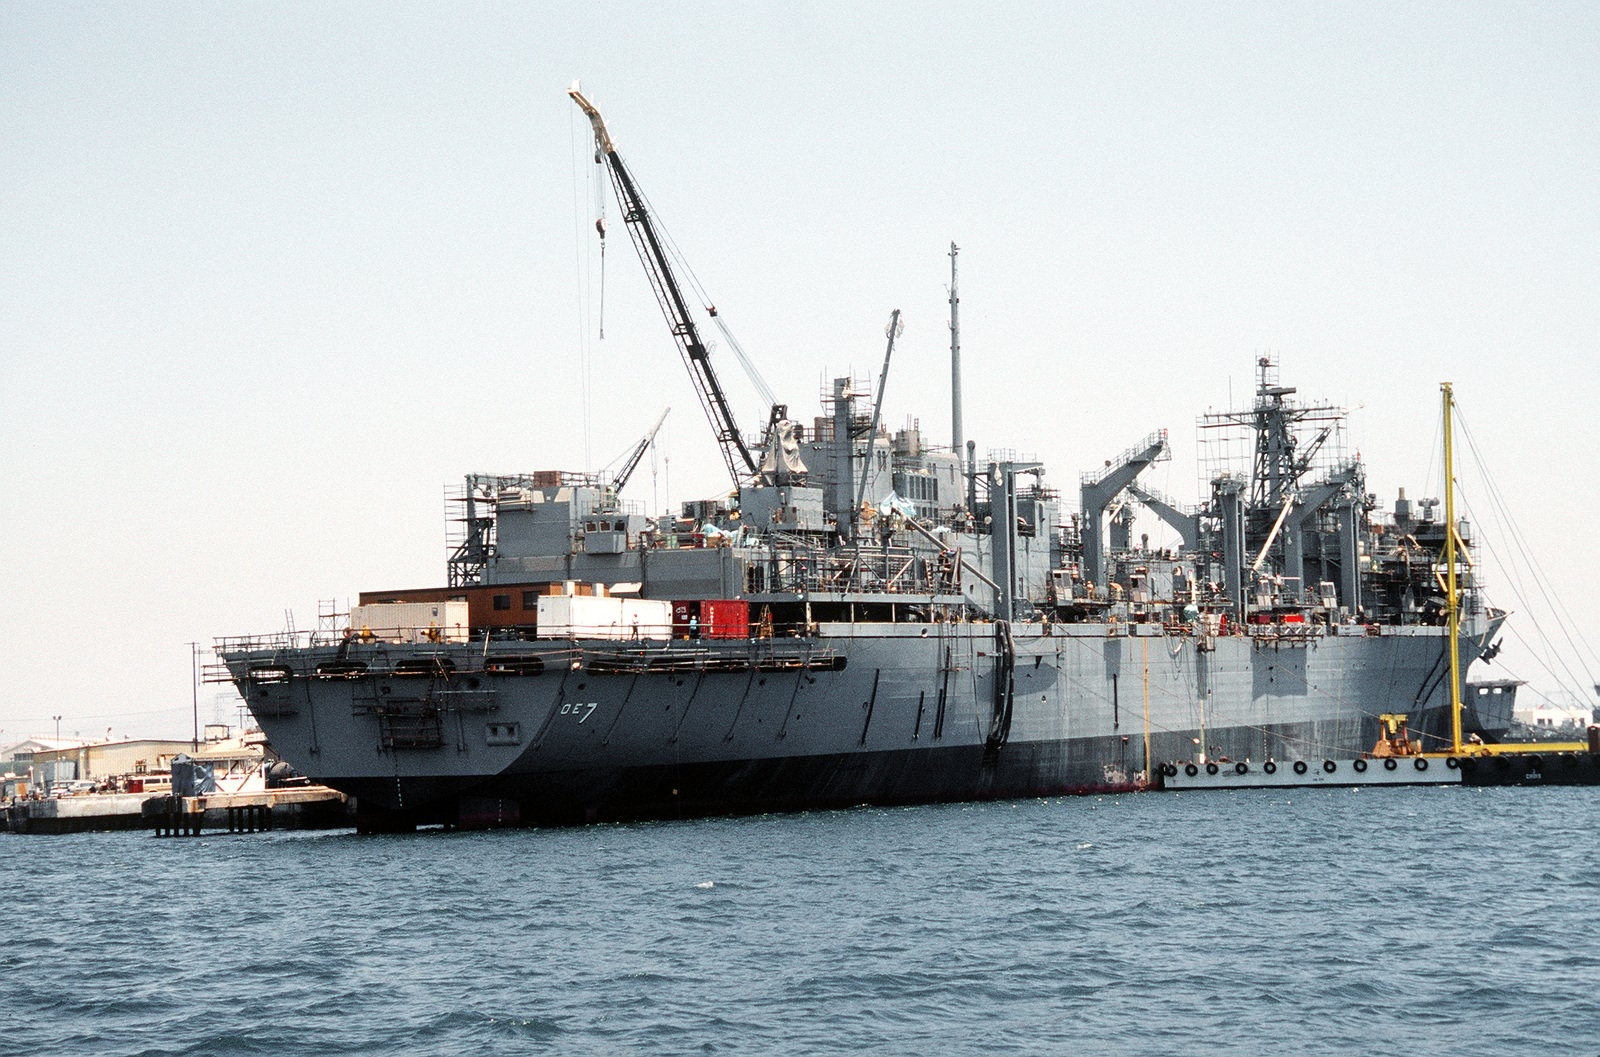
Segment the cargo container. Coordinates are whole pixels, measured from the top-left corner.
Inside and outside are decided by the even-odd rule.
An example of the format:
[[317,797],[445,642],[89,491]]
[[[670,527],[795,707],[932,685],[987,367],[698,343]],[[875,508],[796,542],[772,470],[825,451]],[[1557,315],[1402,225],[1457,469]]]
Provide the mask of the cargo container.
[[713,599],[700,602],[700,624],[702,637],[714,639],[744,639],[750,636],[749,602],[741,599]]
[[599,596],[557,595],[538,598],[538,638],[665,638],[671,623],[671,606],[668,602]]
[[565,594],[587,595],[605,593],[604,585],[570,582],[524,584],[466,585],[455,587],[362,592],[359,599],[361,606],[378,603],[459,601],[468,604],[468,626],[475,631],[518,629],[531,632],[537,623],[537,599],[543,596]]
[[396,643],[443,642],[467,642],[469,635],[469,610],[466,601],[415,601],[411,602],[392,602],[358,605],[351,611],[351,630],[362,638],[370,637]]
[[678,638],[739,639],[750,637],[749,605],[747,601],[735,599],[708,599],[704,600],[682,600],[671,603],[672,636]]
[[672,604],[665,601],[627,598],[613,600],[618,601],[622,607],[623,623],[630,636],[645,639],[666,639],[672,637],[673,625]]

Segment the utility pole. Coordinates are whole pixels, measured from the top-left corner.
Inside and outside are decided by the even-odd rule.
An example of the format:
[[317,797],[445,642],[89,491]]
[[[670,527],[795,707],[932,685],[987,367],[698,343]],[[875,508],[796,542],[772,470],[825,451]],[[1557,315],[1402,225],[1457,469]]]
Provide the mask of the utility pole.
[[199,726],[198,719],[198,643],[193,641],[187,644],[191,647],[191,681],[193,720],[192,747],[194,751],[198,751],[199,738],[198,733]]
[[55,722],[55,738],[58,742],[60,739],[60,723],[63,717],[60,715],[54,715],[53,718]]

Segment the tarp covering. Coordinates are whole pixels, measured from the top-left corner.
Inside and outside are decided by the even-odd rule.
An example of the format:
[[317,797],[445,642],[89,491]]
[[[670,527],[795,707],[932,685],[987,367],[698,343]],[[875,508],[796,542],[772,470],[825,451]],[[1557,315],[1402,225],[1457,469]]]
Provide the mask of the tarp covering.
[[172,760],[171,766],[172,784],[172,794],[176,797],[198,796],[217,792],[218,788],[211,766],[193,759],[186,755],[179,755]]
[[806,474],[808,470],[801,458],[799,444],[796,438],[794,423],[787,419],[782,419],[775,423],[769,435],[768,444],[761,463],[761,474],[770,481],[774,479],[780,463],[787,475],[797,476]]

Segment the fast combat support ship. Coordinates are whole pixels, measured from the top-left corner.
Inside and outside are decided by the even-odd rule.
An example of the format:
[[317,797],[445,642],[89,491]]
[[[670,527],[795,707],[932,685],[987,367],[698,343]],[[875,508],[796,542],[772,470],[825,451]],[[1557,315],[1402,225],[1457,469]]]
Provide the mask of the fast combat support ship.
[[[1386,513],[1367,490],[1361,461],[1342,455],[1342,410],[1300,403],[1262,359],[1251,407],[1202,417],[1201,436],[1238,436],[1240,459],[1214,461],[1203,504],[1188,508],[1140,484],[1141,473],[1170,454],[1163,430],[1082,478],[1071,517],[1036,462],[998,453],[982,461],[961,435],[955,261],[952,245],[953,444],[931,445],[914,425],[891,432],[879,423],[896,321],[871,407],[863,383],[840,377],[809,427],[773,404],[760,444],[741,434],[645,205],[593,105],[573,88],[590,121],[631,232],[735,484],[726,499],[685,504],[681,516],[649,517],[619,496],[646,443],[613,478],[564,472],[466,477],[444,587],[363,593],[346,627],[217,641],[222,677],[234,682],[278,753],[314,779],[357,797],[362,828],[559,823],[1144,789],[1164,763],[1213,759],[1293,761],[1358,756],[1382,737],[1382,716],[1407,714],[1413,735],[1441,746],[1450,740],[1449,623],[1439,571],[1448,527],[1430,502],[1398,498]],[[1488,650],[1504,615],[1484,605],[1466,567],[1458,645],[1467,664]],[[1140,509],[1170,526],[1180,545],[1158,550],[1132,534]]]

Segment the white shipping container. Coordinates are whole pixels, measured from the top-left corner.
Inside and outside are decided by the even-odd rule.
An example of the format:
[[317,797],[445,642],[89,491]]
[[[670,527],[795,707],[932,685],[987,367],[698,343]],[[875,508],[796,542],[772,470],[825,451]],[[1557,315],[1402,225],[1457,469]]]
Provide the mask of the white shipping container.
[[566,638],[571,637],[621,639],[670,637],[671,607],[669,602],[597,596],[559,595],[539,597],[537,610],[538,636],[542,638]]
[[623,623],[629,637],[645,639],[670,639],[672,634],[672,604],[668,601],[637,599],[620,599],[623,612]]
[[351,613],[351,628],[361,638],[370,636],[387,642],[416,643],[435,641],[461,643],[469,640],[468,602],[464,601],[408,602],[378,603],[354,606]]
[[607,597],[570,595],[540,596],[537,601],[537,635],[541,638],[585,637],[590,638],[626,638],[623,628],[621,600]]

